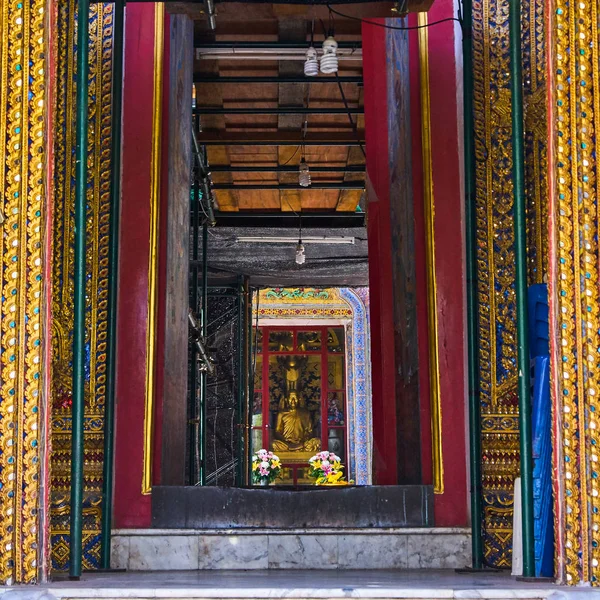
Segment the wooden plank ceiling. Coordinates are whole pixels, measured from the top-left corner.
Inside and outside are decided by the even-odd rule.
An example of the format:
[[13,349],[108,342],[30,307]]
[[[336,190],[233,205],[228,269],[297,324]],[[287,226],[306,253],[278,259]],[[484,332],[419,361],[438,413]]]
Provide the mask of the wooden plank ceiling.
[[[348,106],[359,111],[351,116],[356,126],[351,125],[348,113],[334,114],[199,114],[201,127],[200,142],[206,143],[216,202],[220,211],[298,212],[303,211],[349,212],[357,210],[364,192],[365,171],[344,172],[345,166],[364,167],[365,160],[358,140],[364,140],[362,60],[340,60],[339,77],[358,77],[360,83],[341,83]],[[303,76],[304,60],[278,60],[277,55],[269,55],[267,59],[201,59],[197,52],[195,62],[195,83],[197,109],[326,109],[346,110],[338,81],[320,73],[319,78],[328,77],[331,82],[314,84],[309,77],[306,82],[290,83],[276,80]],[[217,42],[292,43],[299,47],[307,47],[314,15],[303,6],[246,4],[242,20],[227,4],[219,4],[216,31],[209,30],[206,19],[194,9],[196,46],[206,47]],[[336,18],[334,23],[336,41],[356,43],[360,47],[360,21]],[[294,188],[298,186],[298,166],[303,155],[311,169],[312,189],[280,189],[282,185]],[[236,77],[271,77],[273,82],[222,83],[213,81],[216,76],[223,78]],[[324,38],[323,25],[329,27],[326,15],[324,24],[319,17],[314,19],[314,40],[319,48]],[[346,182],[356,189],[318,189],[319,184],[337,184],[342,187]],[[293,167],[292,172],[264,171],[265,167]],[[224,186],[252,185],[253,189],[217,189]],[[318,172],[317,167],[337,167],[337,172]],[[245,167],[247,171],[227,172],[228,167]],[[302,146],[304,127],[306,139],[311,145]],[[261,171],[253,171],[252,167],[261,167]],[[212,82],[202,81],[212,77]]]

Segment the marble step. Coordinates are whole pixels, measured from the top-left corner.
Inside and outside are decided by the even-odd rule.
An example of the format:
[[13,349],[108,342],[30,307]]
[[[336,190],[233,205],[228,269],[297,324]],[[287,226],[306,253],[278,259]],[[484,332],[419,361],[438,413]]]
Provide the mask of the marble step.
[[452,569],[465,567],[471,563],[470,529],[460,528],[362,528],[310,529],[144,529],[114,530],[112,540],[112,568],[133,571],[187,570],[191,571],[202,570],[320,569],[327,570],[362,569]]

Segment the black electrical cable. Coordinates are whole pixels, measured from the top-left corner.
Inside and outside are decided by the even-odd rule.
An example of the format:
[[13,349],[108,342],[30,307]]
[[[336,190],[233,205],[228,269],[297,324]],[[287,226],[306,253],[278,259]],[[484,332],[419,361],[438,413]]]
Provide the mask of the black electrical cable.
[[[359,146],[364,157],[366,158],[366,153],[358,132],[357,125],[352,116],[348,102],[344,92],[342,84],[339,78],[339,73],[336,71],[335,75],[342,99],[352,128],[357,140]],[[333,24],[332,9],[328,6],[330,13],[330,29],[326,30],[324,21],[320,19],[324,34],[325,37],[334,34]]]
[[348,114],[348,118],[352,127],[354,133],[356,137],[362,153],[366,159],[366,153],[363,145],[360,139],[358,131],[357,125],[352,116],[343,88],[342,84],[339,79],[339,74],[336,72],[335,74],[342,99]]
[[290,163],[297,154],[301,147],[300,145],[296,147],[296,149],[290,158],[285,162],[280,166],[285,166]]
[[459,23],[462,30],[463,24],[461,19],[454,17],[449,17],[421,25],[409,26],[404,27],[387,25],[366,19],[342,13],[332,8],[330,4],[326,4],[329,11],[341,17],[357,21],[379,27],[387,29],[403,31],[414,30],[431,27],[443,23],[451,21],[455,21]]

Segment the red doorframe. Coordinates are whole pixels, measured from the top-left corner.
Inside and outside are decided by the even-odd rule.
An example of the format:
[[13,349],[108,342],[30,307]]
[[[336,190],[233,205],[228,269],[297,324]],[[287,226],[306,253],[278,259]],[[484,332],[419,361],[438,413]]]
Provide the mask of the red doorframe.
[[[465,291],[463,221],[462,159],[461,131],[459,113],[457,49],[460,45],[458,29],[450,22],[428,30],[429,42],[432,165],[434,189],[436,193],[436,267],[438,298],[440,376],[445,492],[435,496],[435,521],[438,526],[462,526],[467,523],[465,352]],[[387,64],[385,28],[362,23],[365,129],[369,201],[367,227],[368,232],[371,329],[372,388],[373,398],[374,483],[393,484],[397,482],[395,460],[397,451],[395,405],[397,401],[393,383],[396,378],[393,333],[393,298],[390,284],[393,256],[390,244],[390,185]],[[422,194],[420,155],[421,118],[419,108],[419,87],[417,32],[411,31],[410,35],[411,116],[413,154],[419,153],[413,168],[416,230],[416,260],[421,267],[417,273],[418,295],[426,292],[424,281]],[[420,378],[423,483],[431,481],[431,442],[429,430],[430,416],[427,370],[426,304],[419,298],[417,302],[419,332]],[[437,0],[428,14],[431,21],[454,16],[453,0]],[[385,20],[372,19],[383,25]]]

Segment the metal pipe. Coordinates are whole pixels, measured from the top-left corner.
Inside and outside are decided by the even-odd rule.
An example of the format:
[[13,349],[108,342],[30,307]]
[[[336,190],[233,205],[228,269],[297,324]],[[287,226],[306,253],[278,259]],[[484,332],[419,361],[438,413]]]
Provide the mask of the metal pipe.
[[[244,212],[222,212],[217,212],[217,228],[226,227],[242,228],[247,227],[273,228],[278,229],[289,228],[298,229],[298,217],[291,212],[264,213]],[[365,213],[335,212],[302,212],[303,229],[348,229],[365,227]]]
[[89,9],[89,0],[78,0],[77,35],[76,110],[76,163],[74,237],[74,305],[73,328],[73,380],[72,403],[71,467],[69,570],[70,579],[79,579],[82,571],[82,533],[83,495],[85,376],[85,310],[86,288],[86,215],[88,140],[88,110],[89,70],[88,57],[89,31],[88,27]]
[[[259,236],[240,236],[236,237],[236,243],[258,243],[262,244],[269,243],[281,244],[283,243],[298,244],[298,236],[274,236],[263,235]],[[335,236],[302,236],[302,244],[314,244],[337,245],[355,245],[355,237]]]
[[206,372],[212,375],[215,373],[214,363],[211,359],[209,352],[204,343],[201,332],[201,325],[198,324],[195,316],[191,308],[188,313],[188,319],[189,327],[191,328],[193,340],[198,352],[198,356],[202,364],[201,372]]
[[104,420],[104,450],[102,492],[101,550],[101,569],[110,569],[111,555],[112,507],[114,466],[114,418],[116,367],[116,329],[119,249],[119,226],[121,183],[121,146],[123,59],[124,0],[115,0],[113,16],[113,76],[112,80],[113,92],[112,102],[113,106],[111,128],[111,175],[109,243],[108,295],[107,318],[108,325],[107,348],[106,393]]
[[238,280],[237,299],[237,325],[238,361],[237,376],[238,380],[237,393],[237,432],[236,441],[238,461],[236,471],[236,479],[237,485],[242,485],[243,473],[244,467],[242,457],[244,438],[245,433],[243,427],[245,420],[243,417],[245,392],[245,377],[247,373],[244,362],[245,352],[245,333],[244,335],[245,323],[244,315],[245,309],[244,278],[241,275]]
[[213,207],[212,183],[210,180],[210,175],[208,163],[203,161],[203,157],[206,157],[206,151],[204,147],[202,152],[194,129],[192,130],[193,148],[193,152],[198,168],[195,181],[202,187],[204,210],[208,217],[211,228],[216,224]]
[[222,183],[213,184],[213,190],[236,190],[240,191],[249,190],[309,190],[313,189],[348,190],[352,189],[361,190],[365,187],[364,182],[356,182],[346,181],[338,183],[321,183],[313,181],[310,187],[303,187],[298,184],[244,184]]
[[337,84],[338,81],[342,83],[363,85],[363,78],[359,76],[343,76],[338,79],[331,77],[320,77],[290,76],[286,77],[274,76],[231,76],[227,77],[210,75],[196,74],[194,77],[194,83],[199,84],[207,83],[216,84],[263,84],[267,83],[288,84]]
[[467,285],[468,369],[469,406],[469,433],[470,493],[472,544],[472,567],[476,570],[483,569],[483,541],[482,536],[483,514],[482,508],[481,419],[479,383],[480,379],[479,358],[478,324],[476,222],[475,215],[476,208],[474,154],[473,115],[473,78],[472,43],[472,0],[463,0],[463,69],[464,109],[464,154],[465,184],[465,224]]
[[364,108],[358,107],[341,108],[319,107],[278,107],[269,108],[208,108],[200,107],[193,110],[193,113],[197,115],[335,115],[364,114]]
[[[251,172],[268,172],[266,173],[275,172],[298,173],[298,165],[288,165],[261,166],[253,165],[236,166],[228,165],[210,165],[210,171],[215,173],[220,172],[232,173]],[[323,166],[315,165],[310,163],[310,173],[366,173],[366,165],[349,165],[337,167],[333,166]]]
[[213,31],[216,29],[216,14],[213,0],[204,0],[207,15],[210,29]]
[[245,281],[246,319],[246,371],[247,375],[246,380],[246,388],[247,400],[245,404],[244,419],[244,430],[245,432],[243,457],[245,466],[244,473],[244,485],[249,485],[250,477],[251,462],[249,459],[251,455],[251,445],[252,427],[251,423],[254,394],[254,372],[252,322],[253,294],[252,290],[249,285],[250,278],[246,276]]
[[[206,418],[207,378],[207,372],[201,373],[201,388],[199,424],[200,450],[199,481],[200,485],[205,485],[206,481]],[[203,339],[207,341],[208,329],[208,224],[206,220],[203,222],[202,241],[203,252],[202,259],[202,313],[201,326]]]
[[[190,299],[191,308],[194,314],[198,314],[198,288],[199,282],[197,261],[198,261],[200,219],[199,211],[200,203],[200,191],[197,177],[195,177],[192,189],[193,190],[192,207],[192,260],[197,264],[191,264],[192,274],[191,282]],[[192,343],[190,351],[191,357],[190,381],[191,415],[192,426],[191,437],[191,448],[190,456],[196,458],[199,441],[198,424],[198,408],[197,404],[198,394],[198,368],[197,364],[198,360],[198,353],[196,344]],[[195,479],[191,481],[191,485],[195,485],[197,482],[194,474],[198,472],[193,467],[190,471],[190,476]]]
[[509,0],[509,26],[510,82],[512,117],[512,141],[515,250],[515,284],[517,327],[517,358],[519,405],[520,463],[522,506],[523,576],[532,578],[535,574],[534,530],[533,525],[533,475],[531,411],[530,367],[527,302],[527,263],[526,212],[524,182],[524,146],[521,49],[521,0]]

